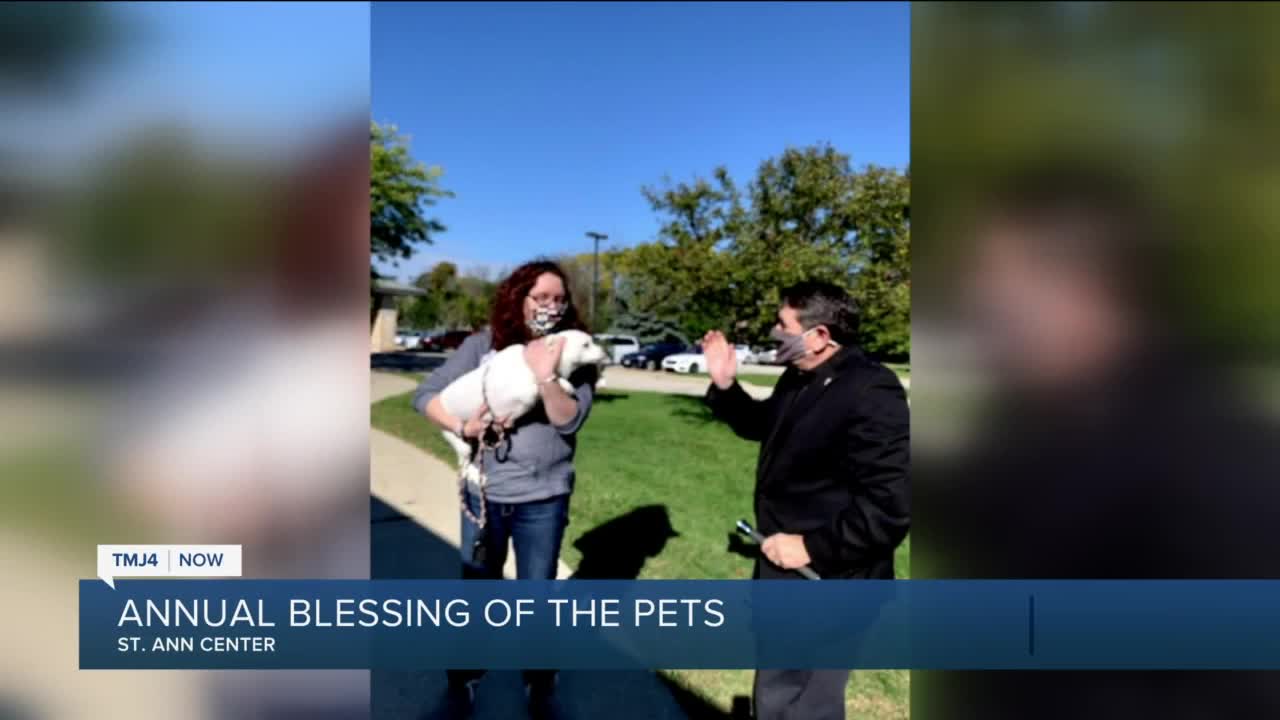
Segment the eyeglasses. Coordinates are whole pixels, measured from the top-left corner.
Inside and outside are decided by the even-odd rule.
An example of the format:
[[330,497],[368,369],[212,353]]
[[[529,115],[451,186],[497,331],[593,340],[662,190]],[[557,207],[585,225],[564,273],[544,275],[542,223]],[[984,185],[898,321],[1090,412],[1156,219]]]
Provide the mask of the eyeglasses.
[[566,305],[566,299],[562,296],[538,295],[528,295],[529,298],[534,301],[537,305],[542,306],[555,305],[562,306]]

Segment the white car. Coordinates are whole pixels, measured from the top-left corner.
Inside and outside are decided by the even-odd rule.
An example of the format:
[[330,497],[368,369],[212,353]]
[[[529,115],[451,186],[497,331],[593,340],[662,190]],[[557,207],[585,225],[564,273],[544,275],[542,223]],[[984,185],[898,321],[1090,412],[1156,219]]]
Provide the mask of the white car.
[[662,370],[680,373],[697,373],[707,371],[707,362],[705,357],[700,351],[695,353],[680,353],[666,357],[662,362]]
[[[699,346],[695,348],[696,352],[690,353],[683,353],[669,356],[663,360],[662,367],[664,371],[694,374],[707,371],[708,365],[707,361]],[[746,346],[735,346],[735,352],[739,366],[752,361],[754,357]]]
[[607,364],[620,364],[623,357],[634,352],[638,352],[640,348],[639,340],[633,336],[627,336],[604,334],[598,334],[593,337],[596,342],[607,348],[608,353]]
[[424,336],[424,333],[420,331],[401,331],[396,334],[395,341],[396,346],[407,349],[415,349],[420,343]]

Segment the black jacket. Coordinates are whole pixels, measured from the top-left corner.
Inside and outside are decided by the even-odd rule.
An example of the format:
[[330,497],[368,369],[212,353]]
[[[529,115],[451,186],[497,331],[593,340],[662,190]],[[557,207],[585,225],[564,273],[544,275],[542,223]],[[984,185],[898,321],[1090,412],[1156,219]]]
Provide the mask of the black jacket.
[[[907,534],[910,523],[909,486],[909,414],[904,390],[894,373],[853,348],[846,348],[810,373],[787,368],[769,399],[754,401],[738,383],[723,391],[713,384],[705,397],[715,416],[728,422],[738,435],[761,443],[755,490],[757,529],[766,537],[778,531],[803,535],[813,570],[825,578],[893,579],[893,552]],[[800,575],[761,561],[756,571],[761,578],[796,578]]]

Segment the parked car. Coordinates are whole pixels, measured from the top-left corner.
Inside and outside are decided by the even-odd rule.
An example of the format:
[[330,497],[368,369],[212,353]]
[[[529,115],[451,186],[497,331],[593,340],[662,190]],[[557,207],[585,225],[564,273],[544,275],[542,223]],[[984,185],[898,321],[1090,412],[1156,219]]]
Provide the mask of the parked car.
[[674,354],[667,357],[662,361],[662,367],[664,371],[680,373],[698,373],[707,370],[707,362],[700,346],[695,346],[691,351]]
[[395,337],[395,343],[397,347],[410,350],[417,348],[421,342],[425,334],[421,331],[415,330],[404,330],[398,332]]
[[608,364],[619,364],[624,356],[640,351],[640,341],[634,336],[601,334],[593,336],[597,343],[605,347],[608,352]]
[[[667,371],[696,374],[707,370],[708,364],[700,346],[695,346],[692,351],[669,356],[662,361],[662,368]],[[752,361],[754,357],[746,346],[735,346],[735,352],[739,366]]]
[[456,349],[473,333],[471,331],[462,330],[458,331],[451,331],[424,339],[420,345],[420,349],[424,351],[437,352]]
[[688,347],[681,343],[657,343],[645,346],[637,352],[630,353],[622,357],[621,363],[624,367],[657,370],[662,366],[662,362],[671,355],[688,352]]
[[776,359],[776,348],[768,348],[760,351],[756,353],[755,360],[756,364],[773,365],[777,364]]

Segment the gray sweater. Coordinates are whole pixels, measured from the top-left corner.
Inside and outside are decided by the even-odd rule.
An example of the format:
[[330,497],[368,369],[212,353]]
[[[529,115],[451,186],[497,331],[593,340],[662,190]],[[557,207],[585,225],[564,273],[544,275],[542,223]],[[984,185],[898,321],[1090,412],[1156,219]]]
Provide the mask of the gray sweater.
[[[491,501],[509,503],[537,501],[572,492],[575,478],[573,460],[576,448],[576,434],[588,417],[592,404],[596,374],[595,368],[587,368],[569,377],[577,402],[577,412],[569,422],[559,426],[551,424],[540,402],[509,431],[510,445],[496,454],[491,450],[484,454],[484,469],[487,475],[486,496]],[[486,330],[467,338],[444,364],[429,375],[415,392],[412,403],[415,409],[423,415],[431,400],[457,378],[480,366],[492,349],[492,335]]]

